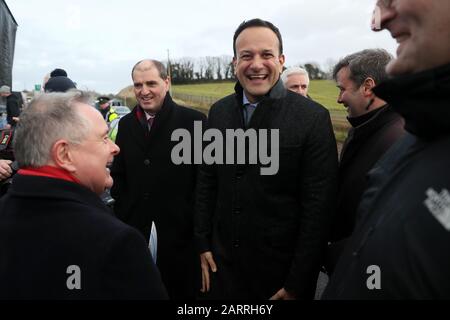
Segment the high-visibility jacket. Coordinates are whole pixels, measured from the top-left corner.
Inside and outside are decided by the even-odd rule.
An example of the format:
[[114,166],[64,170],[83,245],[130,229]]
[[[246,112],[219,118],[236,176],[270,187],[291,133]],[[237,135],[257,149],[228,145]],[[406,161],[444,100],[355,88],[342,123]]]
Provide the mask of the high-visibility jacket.
[[115,119],[119,117],[119,116],[113,108],[110,108],[105,118],[105,120],[109,123],[110,123]]
[[117,118],[116,117],[109,125],[109,131],[108,135],[110,139],[114,142],[115,142],[118,129],[119,120],[121,119]]

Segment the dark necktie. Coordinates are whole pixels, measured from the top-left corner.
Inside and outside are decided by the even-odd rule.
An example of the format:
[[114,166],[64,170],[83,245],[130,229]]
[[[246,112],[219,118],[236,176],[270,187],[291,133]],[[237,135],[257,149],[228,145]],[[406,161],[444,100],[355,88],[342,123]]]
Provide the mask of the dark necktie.
[[155,117],[156,116],[150,116],[147,121],[148,125],[148,130],[150,131],[152,127]]
[[252,115],[256,108],[256,106],[251,104],[248,104],[248,103],[244,105],[244,108],[245,122],[246,125],[247,127],[251,119]]

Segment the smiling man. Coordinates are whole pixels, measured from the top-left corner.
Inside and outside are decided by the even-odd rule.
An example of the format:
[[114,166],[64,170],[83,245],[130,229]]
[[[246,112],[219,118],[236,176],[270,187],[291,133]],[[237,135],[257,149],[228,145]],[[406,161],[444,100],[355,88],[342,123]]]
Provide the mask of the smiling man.
[[374,93],[389,103],[395,111],[404,117],[407,134],[401,141],[392,147],[375,166],[368,176],[368,188],[361,201],[357,214],[361,218],[337,266],[324,295],[328,299],[450,299],[450,187],[450,84],[450,1],[434,0],[379,0],[377,4],[375,29],[387,29],[398,42],[397,58],[388,63],[387,72],[393,77],[374,88]]
[[137,63],[132,70],[132,76],[134,91],[138,104],[131,113],[120,119],[116,142],[122,151],[115,158],[112,171],[115,183],[110,193],[116,201],[114,208],[116,215],[124,222],[136,228],[149,240],[153,224],[156,228],[151,237],[157,238],[156,262],[171,299],[180,300],[194,300],[198,290],[200,276],[199,271],[199,259],[195,253],[193,233],[194,205],[194,193],[196,185],[197,166],[193,164],[175,165],[171,158],[172,149],[178,144],[171,139],[173,132],[179,129],[185,129],[194,137],[194,121],[206,122],[206,116],[198,111],[180,106],[173,101],[169,93],[170,80],[165,67],[161,62],[154,60],[144,60]]
[[0,299],[161,299],[167,296],[158,271],[152,261],[144,239],[138,232],[116,219],[98,196],[113,185],[108,167],[120,150],[108,137],[108,127],[99,112],[87,104],[87,96],[80,92],[44,94],[35,99],[23,113],[16,129],[14,144],[16,160],[21,168],[7,193],[0,201]]
[[[241,24],[236,31],[233,40],[235,72],[238,80],[234,94],[224,98],[211,107],[209,115],[209,127],[220,131],[224,137],[229,129],[279,130],[279,171],[273,176],[260,175],[263,164],[244,163],[231,165],[219,164],[203,166],[200,171],[197,191],[196,214],[196,236],[202,264],[202,290],[211,299],[310,299],[314,297],[317,277],[334,205],[334,199],[337,165],[337,151],[329,114],[325,108],[302,96],[285,89],[280,77],[284,62],[282,37],[278,29],[272,23],[258,19],[254,19]],[[258,146],[270,151],[270,145],[263,143],[261,139]],[[250,151],[247,143],[245,153]],[[225,146],[228,151],[234,147]]]
[[[346,107],[348,114],[348,120],[351,126],[342,150],[339,168],[337,212],[332,229],[331,241],[335,243],[330,248],[335,248],[333,257],[338,256],[344,239],[351,235],[357,218],[356,213],[361,197],[366,188],[367,181],[366,175],[374,165],[386,152],[391,146],[404,135],[404,122],[400,115],[392,110],[391,106],[374,94],[373,89],[379,84],[388,79],[386,67],[393,57],[383,49],[367,49],[347,56],[340,60],[334,68],[333,76],[340,91],[337,101]],[[328,265],[328,270],[331,271],[333,265]]]

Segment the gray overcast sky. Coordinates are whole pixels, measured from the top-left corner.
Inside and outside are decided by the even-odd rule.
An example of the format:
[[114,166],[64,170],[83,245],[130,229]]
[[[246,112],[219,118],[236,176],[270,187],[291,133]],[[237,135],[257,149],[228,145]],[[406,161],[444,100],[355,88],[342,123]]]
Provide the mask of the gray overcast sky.
[[138,0],[82,0],[72,1],[50,0],[6,0],[19,25],[17,33],[13,77],[15,90],[32,89],[34,85],[41,83],[44,75],[57,67],[66,69],[71,79],[77,82],[80,89],[91,89],[104,93],[114,93],[131,84],[130,71],[134,63],[144,58],[167,59],[167,48],[173,58],[232,55],[232,37],[235,30],[242,21],[257,17],[270,21],[278,26],[283,36],[287,66],[300,63],[315,62],[325,66],[330,59],[336,60],[345,55],[366,48],[382,47],[394,54],[397,45],[387,32],[375,33],[370,30],[370,22],[375,0],[198,0],[170,0],[160,1]]

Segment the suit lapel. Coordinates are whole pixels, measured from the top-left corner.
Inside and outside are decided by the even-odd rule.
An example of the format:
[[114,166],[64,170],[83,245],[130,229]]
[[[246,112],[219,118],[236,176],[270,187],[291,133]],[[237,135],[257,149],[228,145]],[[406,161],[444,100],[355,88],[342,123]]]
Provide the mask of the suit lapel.
[[156,116],[151,129],[149,133],[146,127],[145,129],[138,119],[137,114],[137,107],[133,110],[133,114],[130,123],[132,136],[135,142],[139,145],[141,149],[147,152],[151,146],[154,140],[158,135],[167,125],[166,125],[170,118],[174,105],[171,98],[169,94],[167,94],[162,108],[160,112]]
[[130,123],[131,125],[131,131],[133,139],[144,151],[146,147],[146,137],[148,134],[141,124],[138,120],[136,114],[136,107],[135,109]]
[[146,145],[148,149],[152,144],[152,143],[158,135],[160,135],[161,131],[169,128],[168,123],[170,120],[171,115],[175,105],[172,100],[169,93],[167,93],[161,110],[157,114],[155,118],[151,129],[146,139]]

